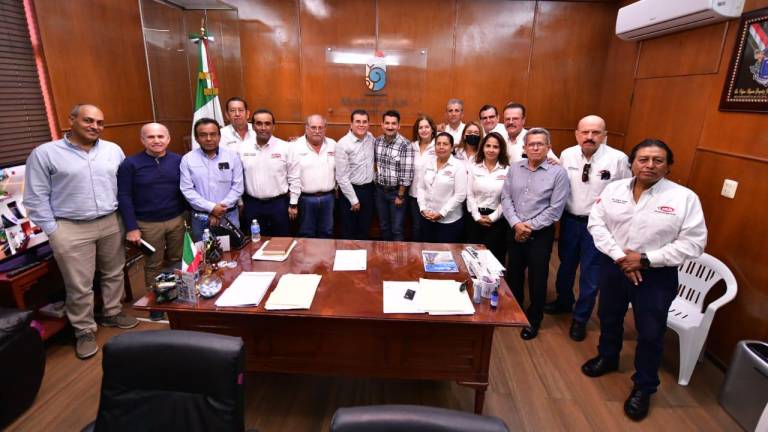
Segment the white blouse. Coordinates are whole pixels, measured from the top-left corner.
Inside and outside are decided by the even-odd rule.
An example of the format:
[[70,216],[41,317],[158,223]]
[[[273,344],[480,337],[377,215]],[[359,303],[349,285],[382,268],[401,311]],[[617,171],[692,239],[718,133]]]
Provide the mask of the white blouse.
[[493,223],[502,217],[501,198],[502,189],[509,167],[507,166],[502,167],[497,161],[496,166],[490,171],[489,171],[483,162],[470,165],[468,176],[467,197],[467,209],[472,215],[475,221],[479,220],[481,215],[477,209],[482,208],[496,209],[488,216]]
[[444,217],[437,222],[444,223],[451,223],[460,219],[463,213],[462,204],[466,198],[467,178],[467,172],[462,161],[450,156],[447,162],[438,171],[436,158],[432,158],[424,162],[424,172],[419,184],[417,196],[419,207],[422,211],[429,210],[438,212]]
[[414,198],[418,198],[418,186],[422,176],[423,176],[424,166],[425,161],[430,158],[435,159],[434,140],[428,145],[423,154],[421,153],[418,140],[411,142],[415,152],[414,157],[414,176],[411,187],[409,191],[409,195]]

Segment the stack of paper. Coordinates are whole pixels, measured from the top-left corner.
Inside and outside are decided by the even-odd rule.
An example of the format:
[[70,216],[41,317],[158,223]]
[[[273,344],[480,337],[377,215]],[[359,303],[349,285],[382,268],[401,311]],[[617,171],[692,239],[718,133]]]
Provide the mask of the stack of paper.
[[275,272],[242,272],[215,302],[215,305],[221,307],[244,306],[254,306],[259,304],[272,282],[276,274]]
[[460,289],[461,283],[451,280],[434,280],[421,278],[419,282],[419,288],[418,295],[415,299],[421,309],[427,312],[431,315],[454,315],[473,314],[475,310],[473,305],[466,290],[462,291]]
[[276,261],[280,262],[285,261],[290,254],[294,247],[296,246],[297,242],[294,240],[288,250],[284,255],[271,255],[262,253],[266,247],[267,247],[271,240],[267,240],[261,247],[252,257],[252,259],[257,260],[272,261]]
[[364,271],[367,267],[367,252],[364,248],[360,250],[337,250],[334,263],[333,271]]
[[[419,282],[409,282],[383,281],[383,313],[422,313],[426,311],[420,309],[415,299],[418,293],[419,287]],[[409,299],[405,298],[405,294],[408,289],[414,290],[415,294],[413,299]]]
[[315,293],[321,279],[321,275],[315,274],[284,274],[280,279],[278,284],[269,297],[265,305],[265,309],[270,310],[310,309]]

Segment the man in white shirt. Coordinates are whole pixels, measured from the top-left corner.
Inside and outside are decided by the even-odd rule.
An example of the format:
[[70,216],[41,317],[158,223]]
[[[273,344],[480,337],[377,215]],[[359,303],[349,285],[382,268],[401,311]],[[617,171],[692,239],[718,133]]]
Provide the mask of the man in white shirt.
[[[606,185],[616,180],[631,177],[627,155],[606,145],[607,133],[605,121],[598,116],[590,115],[580,120],[575,131],[575,137],[578,144],[563,151],[560,161],[562,167],[567,171],[571,188],[560,225],[560,233],[558,245],[558,253],[560,260],[556,283],[557,299],[545,306],[544,311],[549,314],[566,313],[573,311],[570,338],[578,342],[586,338],[586,323],[590,320],[598,292],[598,281],[600,273],[600,255],[587,228],[588,217],[593,204]],[[580,265],[579,300],[574,299],[573,288],[576,271]]]
[[[524,105],[514,102],[510,102],[505,107],[503,113],[503,123],[505,132],[501,134],[506,140],[508,156],[510,163],[516,162],[526,158],[524,149],[525,139],[528,130],[524,128],[526,120],[526,109]],[[547,158],[550,164],[557,164],[558,160],[554,152],[550,149],[547,155]]]
[[291,163],[297,164],[301,188],[299,193],[291,190],[289,213],[293,219],[298,213],[299,221],[298,237],[331,238],[333,233],[333,217],[335,194],[335,153],[336,141],[325,136],[326,128],[326,121],[320,114],[314,114],[307,117],[304,135],[291,144]]
[[634,385],[624,405],[625,414],[632,420],[641,421],[648,413],[651,395],[656,392],[659,382],[658,371],[662,358],[668,311],[678,291],[678,266],[702,254],[707,240],[707,230],[700,201],[694,192],[665,178],[673,161],[672,151],[664,142],[647,138],[632,149],[629,159],[634,177],[617,181],[606,186],[593,206],[589,216],[588,229],[601,253],[599,286],[601,291],[598,312],[601,331],[597,355],[582,366],[582,372],[589,377],[598,377],[618,369],[623,339],[623,323],[629,304],[632,304],[638,341],[634,361],[636,371],[632,377]]
[[239,97],[232,97],[226,101],[226,110],[224,114],[229,124],[221,129],[221,137],[220,146],[227,149],[238,153],[240,146],[245,144],[247,146],[255,142],[255,135],[252,126],[248,122],[250,118],[250,112],[248,109],[247,102],[243,99]]
[[243,197],[243,216],[245,223],[250,224],[253,219],[258,219],[263,236],[290,236],[289,208],[289,190],[298,194],[301,190],[297,165],[289,160],[289,144],[273,135],[275,121],[273,113],[265,109],[259,109],[253,115],[252,121],[256,138],[253,142],[243,143],[240,147],[240,157],[243,165],[245,190]]
[[350,131],[338,141],[335,155],[336,175],[336,180],[342,193],[340,200],[341,234],[342,238],[349,239],[367,240],[373,216],[373,211],[375,206],[374,193],[374,137],[369,131],[369,115],[365,110],[357,109],[351,113]]
[[506,137],[506,130],[503,124],[499,123],[498,111],[496,107],[487,103],[481,107],[479,114],[480,122],[486,135],[491,132],[496,132]]
[[465,124],[462,122],[464,113],[464,104],[462,100],[456,98],[452,98],[448,100],[446,108],[446,123],[438,125],[437,129],[439,133],[445,131],[453,136],[455,146],[461,141],[461,138]]

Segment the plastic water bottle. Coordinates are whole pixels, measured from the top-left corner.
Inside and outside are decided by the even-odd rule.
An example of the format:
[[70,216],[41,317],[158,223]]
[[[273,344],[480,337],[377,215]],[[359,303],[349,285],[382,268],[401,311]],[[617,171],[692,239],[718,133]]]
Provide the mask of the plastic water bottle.
[[208,243],[211,238],[211,236],[210,229],[206,228],[205,228],[202,235],[202,240],[204,245]]
[[493,310],[497,309],[499,300],[499,294],[498,289],[494,289],[491,296],[490,302],[490,306],[492,310]]
[[261,238],[260,233],[260,226],[256,218],[252,220],[251,229],[251,238],[252,242],[259,242]]

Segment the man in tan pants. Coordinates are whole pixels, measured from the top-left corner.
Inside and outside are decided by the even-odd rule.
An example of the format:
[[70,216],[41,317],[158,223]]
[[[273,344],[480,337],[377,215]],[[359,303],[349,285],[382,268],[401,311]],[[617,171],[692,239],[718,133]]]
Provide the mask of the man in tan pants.
[[81,360],[93,356],[99,350],[95,337],[97,326],[94,320],[93,282],[95,271],[99,270],[104,307],[102,326],[131,328],[139,324],[136,319],[121,312],[121,298],[124,291],[123,271],[125,259],[121,224],[117,214],[117,170],[125,155],[117,144],[99,139],[103,129],[103,112],[96,106],[85,104],[75,106],[70,114],[71,131],[62,139],[43,144],[34,149],[27,161],[25,178],[24,204],[32,221],[41,227],[48,236],[57,263],[62,273],[66,291],[66,313],[77,337],[76,354]]
[[[140,138],[145,150],[126,158],[122,163],[118,171],[118,207],[126,228],[126,240],[137,245],[143,240],[155,247],[155,252],[145,259],[145,285],[148,290],[155,278],[163,269],[166,256],[171,266],[181,262],[182,254],[186,203],[180,189],[180,170],[181,156],[167,149],[171,139],[167,127],[158,123],[150,123],[142,126]],[[150,318],[154,320],[163,319],[163,312],[150,312]]]

